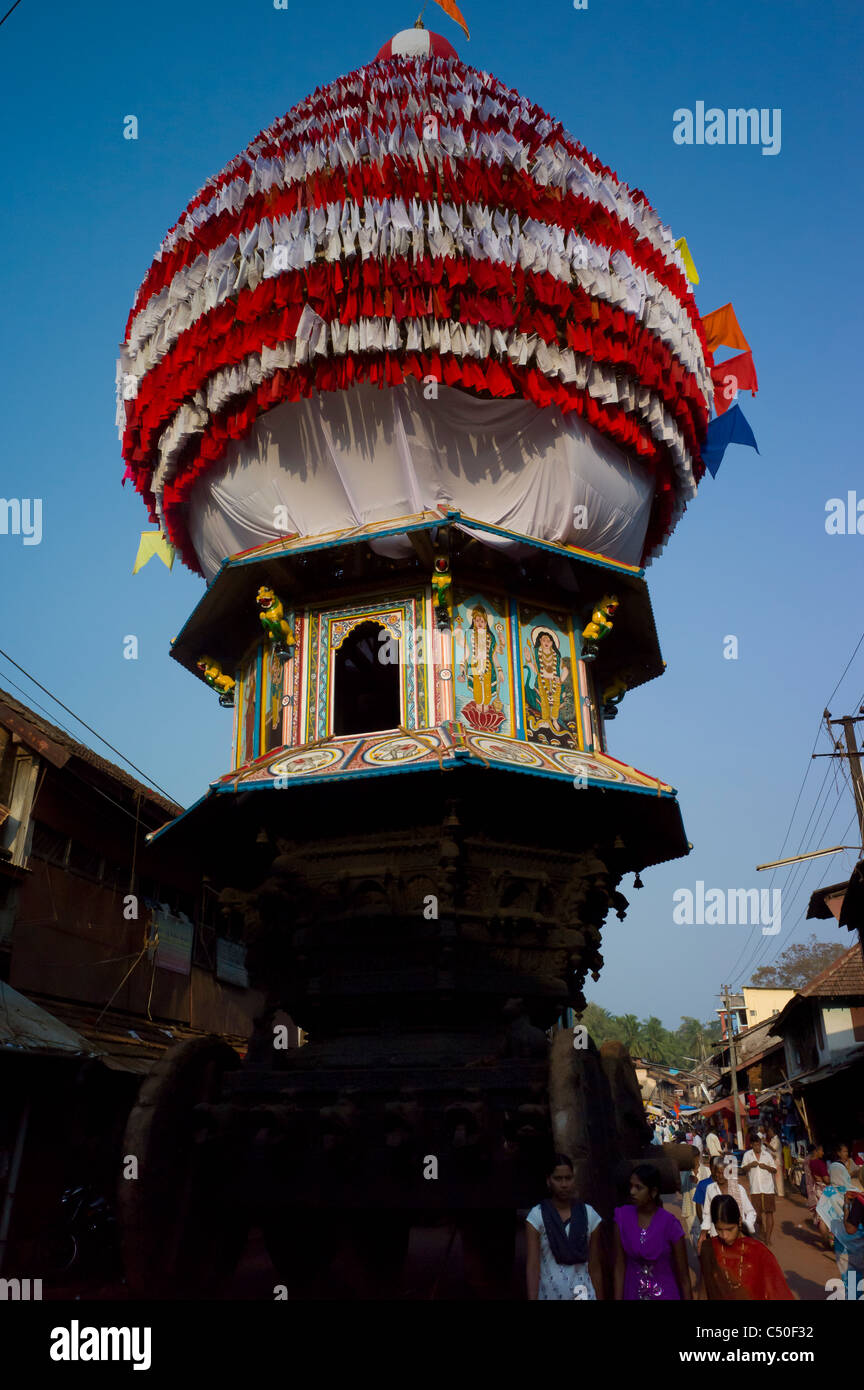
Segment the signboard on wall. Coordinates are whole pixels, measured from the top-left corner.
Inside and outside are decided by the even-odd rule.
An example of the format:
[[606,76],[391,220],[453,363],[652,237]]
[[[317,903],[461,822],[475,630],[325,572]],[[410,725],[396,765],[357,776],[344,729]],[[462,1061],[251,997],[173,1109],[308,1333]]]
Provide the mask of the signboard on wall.
[[216,949],[216,979],[246,988],[250,985],[246,968],[246,945],[229,941],[221,938],[217,938]]
[[189,921],[174,916],[163,909],[154,909],[151,923],[151,937],[156,936],[156,964],[161,968],[185,975],[190,975],[193,937],[193,926]]

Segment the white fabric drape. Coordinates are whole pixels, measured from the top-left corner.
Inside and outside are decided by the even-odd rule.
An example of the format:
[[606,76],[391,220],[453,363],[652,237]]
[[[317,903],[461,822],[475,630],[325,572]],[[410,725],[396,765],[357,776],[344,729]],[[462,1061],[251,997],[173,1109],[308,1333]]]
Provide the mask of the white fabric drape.
[[[263,415],[248,436],[230,447],[226,460],[200,479],[191,494],[188,516],[190,534],[208,582],[227,556],[292,532],[304,537],[404,518],[426,510],[459,510],[469,517],[534,538],[572,544],[629,564],[639,564],[654,490],[650,473],[580,419],[522,401],[485,400],[439,385],[437,400],[426,400],[416,381],[381,391],[370,385],[281,405]],[[374,545],[388,555],[409,553],[411,544],[405,537],[390,537]]]

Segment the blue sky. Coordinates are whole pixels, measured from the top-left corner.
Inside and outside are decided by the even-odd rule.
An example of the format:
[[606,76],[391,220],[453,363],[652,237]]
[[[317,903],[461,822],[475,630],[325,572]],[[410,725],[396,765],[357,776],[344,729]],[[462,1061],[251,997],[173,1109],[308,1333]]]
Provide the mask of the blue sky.
[[[616,1012],[655,1013],[673,1027],[681,1014],[709,1015],[720,987],[811,932],[801,920],[811,888],[845,877],[855,855],[822,860],[772,883],[784,889],[782,931],[764,939],[757,927],[675,927],[671,896],[677,888],[769,886],[754,864],[778,857],[824,707],[861,635],[864,535],[827,536],[824,504],[864,485],[855,419],[860,398],[860,131],[861,5],[673,0],[663,5],[592,0],[584,12],[561,0],[532,6],[464,0],[471,41],[432,3],[424,22],[450,38],[464,60],[516,87],[559,119],[623,179],[644,191],[676,235],[686,235],[702,279],[695,296],[703,313],[732,300],[754,353],[761,393],[742,402],[762,452],[730,448],[716,481],[708,477],[665,553],[647,572],[667,670],[663,678],[628,695],[611,730],[611,752],[676,785],[693,851],[688,859],[647,872],[625,923],[610,919],[605,936],[606,969],[590,996]],[[43,539],[37,547],[0,534],[0,645],[183,803],[194,799],[229,763],[230,718],[197,682],[168,658],[168,644],[201,594],[203,582],[177,565],[171,575],[156,561],[134,579],[130,570],[145,517],[139,498],[120,486],[122,466],[114,424],[114,362],[129,308],[161,238],[195,192],[259,131],[310,91],[372,58],[383,41],[415,20],[416,5],[387,0],[364,9],[343,0],[276,11],[271,0],[218,0],[47,8],[25,0],[0,29],[3,182],[0,496],[43,499]],[[707,106],[782,109],[782,148],[773,158],[752,147],[675,145],[672,112],[702,100]],[[819,760],[808,777],[785,852],[854,841],[852,793]],[[832,714],[854,713],[864,694],[864,644],[831,704]],[[0,685],[44,699],[0,657]],[[123,660],[123,638],[139,637],[139,660]],[[739,660],[722,658],[727,633],[739,637]],[[139,140],[123,140],[123,119],[138,116]],[[850,935],[821,923],[817,935],[851,944]]]

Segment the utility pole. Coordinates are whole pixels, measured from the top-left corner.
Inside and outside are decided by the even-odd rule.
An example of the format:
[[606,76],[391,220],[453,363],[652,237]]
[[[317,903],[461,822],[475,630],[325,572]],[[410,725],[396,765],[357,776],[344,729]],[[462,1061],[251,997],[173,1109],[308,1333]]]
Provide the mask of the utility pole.
[[[846,744],[846,753],[836,747],[832,754],[813,756],[848,757],[859,830],[860,845],[864,847],[864,774],[862,770],[860,751],[857,745],[854,725],[864,719],[864,706],[860,706],[858,716],[844,716],[838,719],[832,719],[829,710],[824,710],[824,717],[830,733],[830,725],[842,725]],[[864,925],[859,925],[858,933],[862,954],[864,956]]]
[[846,753],[835,745],[834,751],[826,754],[813,754],[812,757],[848,757],[860,835],[861,843],[864,847],[864,774],[862,770],[860,753],[856,741],[854,724],[864,721],[864,706],[860,706],[857,716],[845,716],[834,720],[827,709],[822,713],[827,725],[843,725],[846,745]]
[[743,1136],[737,1079],[737,1059],[729,992],[729,988],[726,984],[723,988],[725,1005],[730,1058],[732,1095],[734,1108],[737,1144],[739,1149],[743,1149]]
[[847,715],[837,722],[843,725],[848,753],[859,823],[859,829],[861,833],[861,842],[864,846],[864,776],[862,770],[859,750],[857,747],[854,726],[856,719]]

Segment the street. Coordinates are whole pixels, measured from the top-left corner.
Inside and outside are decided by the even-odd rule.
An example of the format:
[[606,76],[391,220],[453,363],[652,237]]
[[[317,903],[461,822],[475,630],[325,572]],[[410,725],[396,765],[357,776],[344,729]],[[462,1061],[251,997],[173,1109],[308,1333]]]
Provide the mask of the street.
[[[805,1200],[798,1195],[778,1198],[772,1249],[797,1300],[822,1302],[828,1298],[827,1281],[839,1277],[834,1255],[825,1250],[810,1225],[801,1227],[807,1212]],[[458,1232],[451,1242],[452,1227],[413,1229],[401,1287],[393,1296],[404,1301],[460,1301],[469,1297],[461,1272],[461,1244]],[[278,1281],[259,1230],[252,1230],[239,1266],[224,1298],[229,1301],[273,1301],[277,1296]],[[45,1287],[44,1298],[52,1300],[124,1300],[127,1294],[123,1283],[102,1284],[92,1283]],[[358,1283],[346,1259],[336,1259],[332,1275],[332,1301],[356,1300]],[[510,1296],[513,1301],[524,1299],[524,1247],[521,1228],[517,1232],[514,1271]],[[664,1197],[665,1207],[680,1217],[681,1197]]]

